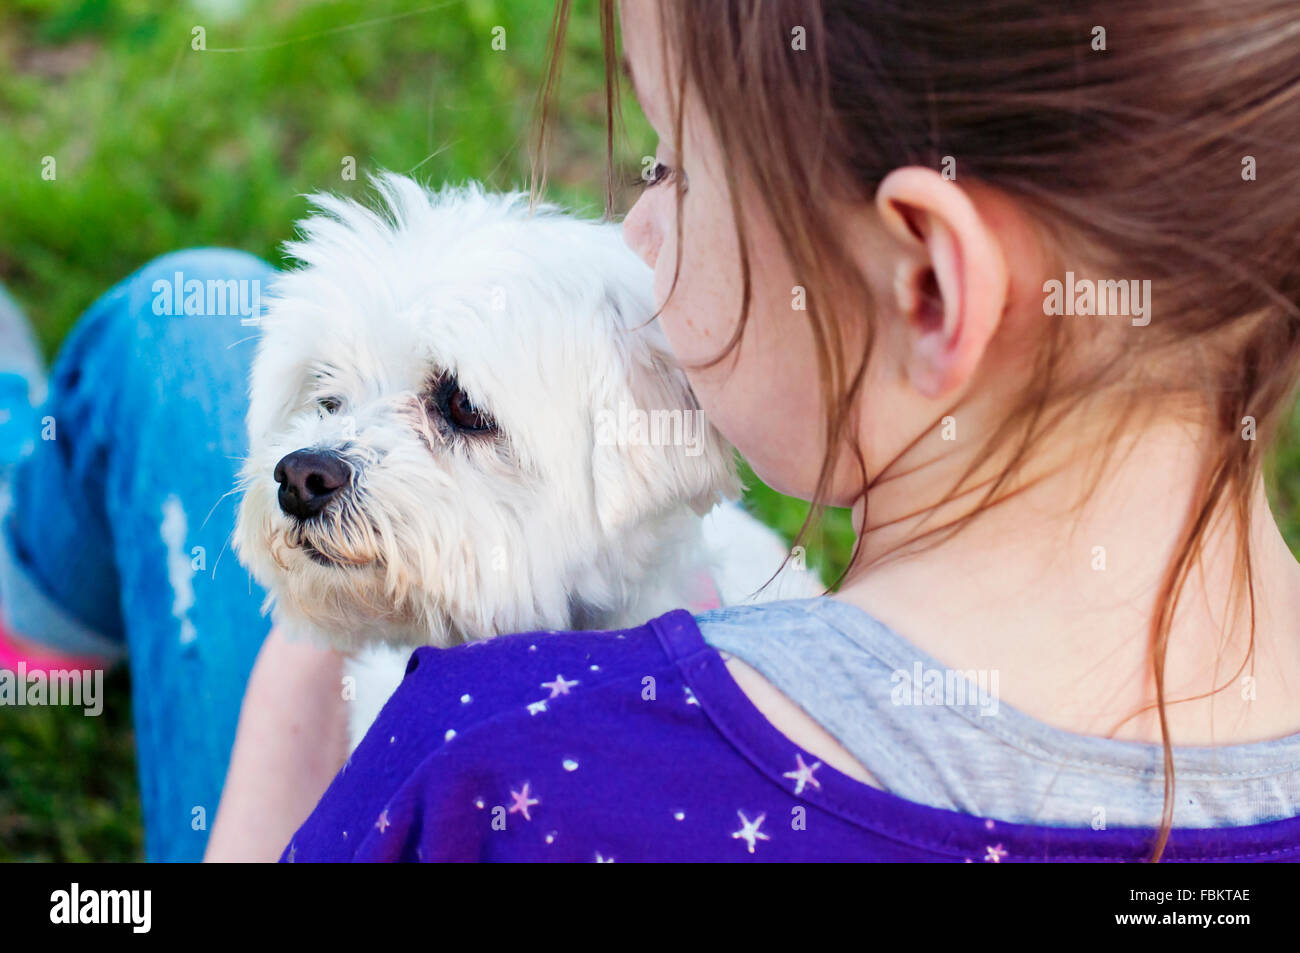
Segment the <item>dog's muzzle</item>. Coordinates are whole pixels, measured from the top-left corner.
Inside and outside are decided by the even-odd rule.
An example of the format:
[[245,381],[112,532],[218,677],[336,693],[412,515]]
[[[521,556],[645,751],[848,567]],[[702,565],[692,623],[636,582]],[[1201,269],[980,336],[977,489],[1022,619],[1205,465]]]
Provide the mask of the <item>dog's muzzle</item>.
[[284,514],[304,520],[317,516],[334,497],[351,483],[353,469],[340,454],[330,451],[302,449],[288,454],[279,461],[274,470],[274,478],[279,485],[278,502]]

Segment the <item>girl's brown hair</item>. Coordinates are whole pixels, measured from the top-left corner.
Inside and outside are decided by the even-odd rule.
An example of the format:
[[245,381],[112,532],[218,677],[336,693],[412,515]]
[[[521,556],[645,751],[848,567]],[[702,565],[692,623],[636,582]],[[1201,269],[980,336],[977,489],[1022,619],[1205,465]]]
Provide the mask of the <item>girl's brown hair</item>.
[[[806,294],[822,372],[827,454],[813,499],[815,515],[827,493],[871,348],[870,297],[838,236],[820,226],[843,199],[868,201],[889,171],[908,164],[956,170],[958,182],[977,182],[1018,199],[1059,251],[1061,271],[1082,262],[1149,280],[1160,313],[1147,327],[1130,327],[1119,358],[1081,369],[1063,359],[1096,325],[1056,320],[1041,342],[1031,380],[979,456],[1008,461],[991,483],[965,473],[945,499],[978,490],[982,504],[967,519],[925,533],[951,533],[1004,496],[1032,449],[1082,398],[1123,388],[1135,407],[1189,407],[1207,415],[1204,470],[1180,543],[1164,575],[1149,632],[1165,766],[1165,805],[1150,858],[1159,860],[1172,827],[1174,777],[1163,670],[1174,609],[1216,519],[1234,519],[1239,535],[1234,605],[1248,607],[1251,661],[1256,629],[1249,526],[1264,450],[1276,434],[1300,372],[1300,10],[1292,0],[1095,0],[1062,6],[1027,0],[939,0],[658,0],[664,60],[675,68],[674,140],[681,149],[681,101],[689,89],[724,154],[742,254],[743,314],[728,351],[741,337],[752,293],[737,183],[761,197]],[[611,158],[619,89],[613,0],[601,0]],[[557,0],[550,69],[542,95],[538,156],[543,152],[547,106],[558,77],[570,0]],[[844,353],[846,321],[866,322],[868,345],[861,353]],[[544,178],[544,162],[534,167],[534,186]]]

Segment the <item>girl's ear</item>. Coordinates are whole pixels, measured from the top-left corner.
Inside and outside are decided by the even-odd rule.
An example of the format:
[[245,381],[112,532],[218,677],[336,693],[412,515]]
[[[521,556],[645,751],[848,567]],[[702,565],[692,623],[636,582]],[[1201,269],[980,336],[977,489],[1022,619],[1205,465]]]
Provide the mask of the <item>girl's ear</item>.
[[623,333],[620,366],[598,376],[593,403],[593,439],[591,469],[597,521],[607,535],[616,536],[642,520],[686,503],[702,516],[723,498],[738,497],[742,489],[736,473],[735,451],[705,417],[681,368],[676,364],[656,323],[638,327],[633,325]]
[[968,383],[1000,322],[1008,294],[1007,268],[999,238],[983,219],[965,189],[928,168],[905,167],[894,170],[881,182],[875,197],[876,208],[889,234],[901,245],[893,281],[894,302],[906,325],[907,353],[904,358],[911,385],[923,396],[933,399],[947,397]]

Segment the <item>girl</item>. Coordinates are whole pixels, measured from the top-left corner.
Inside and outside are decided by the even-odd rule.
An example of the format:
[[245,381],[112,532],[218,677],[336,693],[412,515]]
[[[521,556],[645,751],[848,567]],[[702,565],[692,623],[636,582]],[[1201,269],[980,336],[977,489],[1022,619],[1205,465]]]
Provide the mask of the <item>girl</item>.
[[[661,143],[650,184],[624,222],[624,236],[653,268],[662,324],[706,411],[771,487],[822,504],[852,507],[857,534],[853,563],[833,596],[701,614],[677,611],[622,633],[522,634],[449,650],[416,650],[398,693],[283,851],[283,860],[1275,860],[1300,858],[1300,643],[1290,625],[1300,607],[1300,575],[1264,499],[1262,455],[1286,413],[1300,358],[1299,16],[1287,4],[1250,0],[1227,16],[1194,2],[1095,0],[1065,14],[1014,0],[953,4],[625,0],[621,30],[632,82]],[[320,657],[284,686],[287,647],[272,635],[253,670],[211,858],[262,857],[297,821],[340,746],[336,661]],[[295,737],[293,691],[316,701],[312,737]],[[555,80],[568,3],[557,9]],[[612,61],[614,9],[602,5]]]

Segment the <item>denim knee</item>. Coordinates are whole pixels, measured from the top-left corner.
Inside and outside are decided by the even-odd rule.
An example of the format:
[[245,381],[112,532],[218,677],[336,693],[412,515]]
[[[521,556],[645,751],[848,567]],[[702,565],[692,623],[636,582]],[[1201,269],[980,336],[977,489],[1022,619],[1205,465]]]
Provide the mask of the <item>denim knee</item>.
[[227,330],[231,324],[255,328],[259,323],[262,302],[275,271],[268,263],[248,252],[221,248],[193,248],[165,254],[147,263],[128,280],[127,316],[139,325],[173,324],[180,318],[203,318],[195,327]]
[[[114,525],[132,505],[143,475],[168,463],[168,455],[186,447],[188,455],[216,454],[215,469],[243,453],[243,418],[248,367],[256,345],[259,298],[275,271],[254,255],[226,249],[194,249],[161,256],[117,284],[86,311],[66,339],[51,371],[49,394],[40,412],[52,431],[20,465],[13,481],[13,506],[3,523],[6,560],[0,557],[8,613],[23,634],[66,651],[107,654],[120,648],[123,635],[115,543],[130,530]],[[198,431],[203,439],[186,442],[177,438]]]

